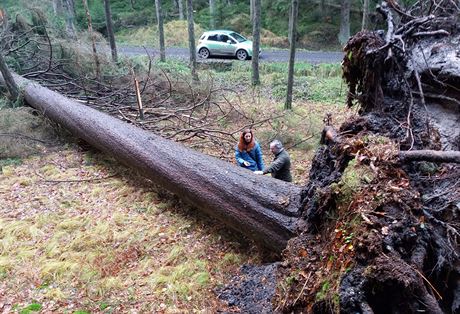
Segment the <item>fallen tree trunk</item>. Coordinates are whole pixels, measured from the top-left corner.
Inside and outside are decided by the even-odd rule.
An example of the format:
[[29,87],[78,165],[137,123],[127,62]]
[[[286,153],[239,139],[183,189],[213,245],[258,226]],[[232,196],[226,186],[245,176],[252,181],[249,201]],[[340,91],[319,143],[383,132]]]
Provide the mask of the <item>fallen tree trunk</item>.
[[[224,222],[228,226],[255,240],[270,249],[279,252],[286,246],[288,240],[296,233],[300,204],[300,188],[295,185],[271,178],[255,175],[247,170],[187,148],[172,141],[167,140],[96,110],[78,103],[22,77],[14,75],[16,82],[22,87],[25,100],[29,105],[42,112],[49,118],[65,127],[75,135],[97,148],[111,155],[124,164],[137,170],[144,176],[200,209]],[[5,84],[4,79],[0,75],[0,84]]]
[[460,163],[460,152],[456,151],[447,151],[425,150],[419,150],[415,151],[401,151],[399,154],[399,158],[403,161],[424,161],[446,163]]

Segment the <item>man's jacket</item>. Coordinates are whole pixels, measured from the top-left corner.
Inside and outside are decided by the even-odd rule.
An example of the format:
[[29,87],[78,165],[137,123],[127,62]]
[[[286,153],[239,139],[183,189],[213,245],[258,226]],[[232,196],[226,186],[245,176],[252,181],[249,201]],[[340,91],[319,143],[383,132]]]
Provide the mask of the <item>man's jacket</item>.
[[290,164],[291,166],[290,158],[289,154],[284,149],[276,155],[275,156],[273,161],[271,165],[265,169],[263,171],[264,174],[269,173],[271,173],[272,177],[278,179],[289,182],[292,182],[292,178],[290,170]]

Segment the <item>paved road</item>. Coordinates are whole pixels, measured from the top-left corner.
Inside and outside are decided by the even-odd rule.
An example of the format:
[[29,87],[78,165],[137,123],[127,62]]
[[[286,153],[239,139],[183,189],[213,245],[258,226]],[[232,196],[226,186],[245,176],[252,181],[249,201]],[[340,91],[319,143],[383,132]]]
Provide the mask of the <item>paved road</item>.
[[[296,53],[296,61],[308,62],[313,64],[328,63],[340,63],[343,57],[343,52],[332,52],[310,51],[298,50]],[[260,60],[262,62],[287,62],[289,58],[289,50],[262,50],[262,54]],[[166,48],[166,57],[172,57],[185,60],[189,58],[188,48]],[[130,56],[145,55],[147,50],[142,47],[130,46],[120,46],[118,49],[120,53]],[[158,58],[159,54],[158,49],[147,48],[148,53]],[[211,58],[211,60],[227,60],[230,58]]]

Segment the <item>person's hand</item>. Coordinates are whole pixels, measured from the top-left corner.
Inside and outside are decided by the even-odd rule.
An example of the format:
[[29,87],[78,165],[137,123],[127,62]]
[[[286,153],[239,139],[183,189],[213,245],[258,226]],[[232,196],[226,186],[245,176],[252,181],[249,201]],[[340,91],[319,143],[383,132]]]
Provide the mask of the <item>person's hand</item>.
[[263,171],[254,171],[254,174],[259,175],[263,175]]
[[243,164],[244,166],[249,167],[250,165],[250,163],[248,161],[244,161]]

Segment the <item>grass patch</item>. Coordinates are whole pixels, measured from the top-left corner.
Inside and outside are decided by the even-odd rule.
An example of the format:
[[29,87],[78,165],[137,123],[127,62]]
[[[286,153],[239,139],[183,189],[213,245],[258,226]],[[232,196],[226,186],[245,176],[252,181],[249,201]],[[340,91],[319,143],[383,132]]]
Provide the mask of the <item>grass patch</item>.
[[45,147],[43,144],[56,140],[56,135],[54,130],[49,122],[35,113],[34,109],[22,107],[14,109],[0,108],[0,166],[2,167],[11,164],[17,164],[20,159],[29,155],[43,151]]
[[[52,185],[40,184],[41,176],[55,176],[58,169],[60,178],[73,177],[76,172],[90,176],[105,175],[113,171],[109,167],[115,167],[97,153],[86,153],[76,150],[67,150],[37,157],[24,158],[21,164],[9,164],[11,170],[8,176],[0,175],[0,189],[11,186],[21,178],[28,177],[31,184],[19,186],[6,194],[0,208],[0,277],[5,284],[4,290],[12,304],[20,304],[17,310],[26,308],[24,294],[42,305],[41,311],[55,312],[65,311],[74,313],[70,308],[60,308],[57,304],[63,300],[74,308],[84,308],[87,312],[110,311],[121,311],[122,304],[130,304],[147,312],[165,311],[212,310],[218,303],[211,287],[224,284],[231,273],[236,271],[240,264],[254,259],[254,252],[238,252],[227,244],[229,235],[210,236],[215,232],[216,222],[190,216],[185,207],[163,192],[136,178],[117,177],[91,184],[66,184]],[[22,199],[21,204],[14,202],[19,194]],[[96,187],[100,192],[95,194],[91,193]],[[117,164],[117,172],[123,171]],[[86,164],[89,157],[91,164]]]

